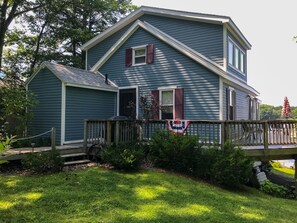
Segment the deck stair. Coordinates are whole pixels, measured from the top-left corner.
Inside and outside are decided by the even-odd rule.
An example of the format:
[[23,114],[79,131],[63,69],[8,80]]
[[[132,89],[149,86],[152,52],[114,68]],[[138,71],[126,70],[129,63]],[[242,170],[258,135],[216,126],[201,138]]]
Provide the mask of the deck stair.
[[65,161],[64,164],[64,166],[75,165],[81,164],[85,164],[90,162],[90,160],[86,158],[87,156],[87,154],[82,152],[78,152],[80,153],[73,153],[65,154],[61,155],[62,159],[63,157]]

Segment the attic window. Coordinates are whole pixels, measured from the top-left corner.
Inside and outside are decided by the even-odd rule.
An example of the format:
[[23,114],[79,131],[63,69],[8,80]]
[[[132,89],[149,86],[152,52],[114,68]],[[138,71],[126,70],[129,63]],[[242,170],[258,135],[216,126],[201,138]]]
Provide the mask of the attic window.
[[144,46],[145,47],[134,48],[133,51],[133,65],[138,65],[145,64],[146,62],[146,47]]
[[154,46],[153,44],[149,44],[147,45],[139,46],[131,48],[126,49],[126,67],[136,66],[146,64],[153,64],[154,62]]

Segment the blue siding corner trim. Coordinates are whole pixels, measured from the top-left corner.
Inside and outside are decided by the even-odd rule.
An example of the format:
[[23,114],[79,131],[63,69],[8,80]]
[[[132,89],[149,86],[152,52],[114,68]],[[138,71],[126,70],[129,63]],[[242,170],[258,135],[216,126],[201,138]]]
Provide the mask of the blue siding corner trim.
[[[139,86],[139,96],[144,95],[157,88],[175,85],[184,89],[185,109],[184,111],[185,119],[199,120],[207,119],[218,120],[220,116],[219,87],[219,76],[181,53],[155,37],[144,30],[139,28],[112,56],[100,69],[100,72],[109,74],[109,78],[120,87],[135,86]],[[154,64],[135,66],[127,68],[125,65],[125,49],[130,47],[148,44],[149,42],[155,45],[155,57]]]
[[65,141],[83,140],[84,119],[106,119],[116,115],[116,101],[117,93],[113,92],[108,92],[96,90],[88,89],[73,87],[66,87],[66,107],[65,130]]
[[42,133],[49,130],[53,127],[57,128],[56,129],[56,140],[57,144],[60,144],[61,124],[61,94],[62,83],[51,71],[46,68],[40,70],[28,85],[28,90],[33,92],[38,102],[37,106],[33,110],[33,118],[30,122],[28,132],[33,135]]

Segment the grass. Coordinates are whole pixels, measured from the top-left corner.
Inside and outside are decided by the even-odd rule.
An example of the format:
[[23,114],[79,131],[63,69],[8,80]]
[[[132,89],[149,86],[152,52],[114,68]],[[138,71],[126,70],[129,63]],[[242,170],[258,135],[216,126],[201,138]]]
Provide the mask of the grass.
[[102,169],[98,167],[88,168],[89,169],[43,176],[32,176],[0,175],[0,222],[45,222],[49,223],[80,222],[113,222],[130,223],[139,222],[143,223],[150,222],[188,222],[221,222],[242,223],[269,222],[288,223],[297,222],[297,201],[274,198],[264,194],[255,189],[249,188],[234,192],[226,190],[201,182],[190,179],[185,177],[159,171],[147,171],[139,173],[128,174]]
[[291,178],[289,179],[294,179],[295,177],[295,170],[290,168],[280,167],[282,168],[273,167],[272,172],[272,173],[283,176],[284,177]]

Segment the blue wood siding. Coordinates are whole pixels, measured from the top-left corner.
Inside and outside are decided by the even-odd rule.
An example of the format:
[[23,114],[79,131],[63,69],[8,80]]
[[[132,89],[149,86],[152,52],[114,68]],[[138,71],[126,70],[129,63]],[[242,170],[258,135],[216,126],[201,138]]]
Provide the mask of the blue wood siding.
[[[232,88],[234,88],[234,89],[236,93],[236,119],[239,120],[248,120],[249,118],[249,105],[248,94],[244,92],[231,86]],[[228,84],[224,83],[223,86],[223,111],[224,115],[223,116],[225,121],[227,119],[226,115],[227,111],[226,91],[226,90],[229,86],[230,87]]]
[[130,25],[127,25],[127,26],[123,28],[114,34],[104,40],[98,44],[91,48],[87,51],[87,70],[90,70],[101,58],[116,42],[125,32],[129,29]]
[[42,133],[49,130],[53,127],[57,128],[56,129],[56,140],[57,144],[60,144],[61,128],[61,89],[62,85],[60,80],[49,70],[45,68],[38,72],[38,73],[28,85],[28,90],[33,92],[38,102],[37,106],[33,110],[34,116],[29,125],[29,133],[34,135]]
[[[100,72],[104,74],[109,74],[109,78],[120,87],[138,85],[139,87],[139,95],[149,94],[151,90],[155,90],[159,87],[163,87],[175,85],[184,89],[185,107],[185,118],[194,120],[203,119],[219,119],[219,77],[206,68],[177,51],[171,47],[140,28],[131,36],[109,60],[101,67]],[[128,67],[130,68],[125,67],[125,49],[135,46],[143,45],[150,43],[155,45],[155,64]]]
[[66,106],[65,129],[65,141],[80,140],[84,139],[83,138],[84,119],[106,119],[116,115],[116,98],[117,94],[114,92],[108,92],[96,90],[80,88],[72,87],[66,87]]
[[222,66],[223,66],[224,52],[223,29],[222,25],[206,23],[194,21],[177,19],[165,17],[148,15],[144,15],[139,19],[147,22],[169,35],[191,48],[207,57]]
[[247,50],[244,49],[244,48],[235,38],[230,32],[227,32],[227,45],[226,43],[227,49],[227,60],[228,58],[228,40],[229,38],[233,40],[232,41],[236,43],[245,54],[246,59],[245,62],[246,69],[245,67],[246,73],[244,74],[243,74],[235,68],[229,65],[228,60],[227,62],[228,66],[227,67],[227,71],[231,73],[240,79],[246,82],[247,82],[247,54]]
[[[169,18],[165,17],[148,15],[141,16],[139,19],[147,22],[164,32],[181,42],[212,60],[222,66],[223,66],[223,26],[221,25],[198,22]],[[128,29],[132,25],[133,21],[132,23],[123,28],[119,31],[114,34],[93,47],[87,51],[87,68],[88,70],[97,63],[100,59],[111,47]]]

